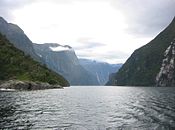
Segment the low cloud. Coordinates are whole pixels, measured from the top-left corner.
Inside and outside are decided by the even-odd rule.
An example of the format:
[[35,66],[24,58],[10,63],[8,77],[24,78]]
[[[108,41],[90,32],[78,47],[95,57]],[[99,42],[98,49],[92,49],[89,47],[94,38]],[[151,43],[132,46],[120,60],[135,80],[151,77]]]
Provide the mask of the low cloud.
[[8,20],[12,20],[13,19],[13,15],[12,14],[13,10],[18,9],[16,8],[24,7],[26,4],[31,3],[29,2],[34,0],[0,0],[0,16],[1,16]]
[[76,50],[76,54],[77,54],[79,58],[83,58],[92,59],[96,60],[109,62],[112,63],[120,63],[118,62],[122,63],[126,61],[126,60],[130,55],[131,54],[127,53],[117,50],[119,51],[107,51],[101,48],[102,49],[98,48],[100,49],[88,49],[80,50]]

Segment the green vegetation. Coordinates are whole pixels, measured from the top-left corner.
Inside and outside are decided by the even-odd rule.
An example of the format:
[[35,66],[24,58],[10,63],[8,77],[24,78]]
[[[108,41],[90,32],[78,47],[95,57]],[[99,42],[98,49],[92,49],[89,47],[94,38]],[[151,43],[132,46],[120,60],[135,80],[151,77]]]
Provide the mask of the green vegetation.
[[123,86],[127,85],[132,86],[154,86],[157,73],[161,70],[160,69],[162,62],[164,53],[167,48],[173,40],[175,37],[175,17],[171,24],[154,39],[146,45],[134,51],[134,52],[131,56],[122,67],[111,79],[107,84],[108,85],[119,85]]
[[46,82],[50,84],[58,84],[62,86],[69,86],[69,83],[61,76],[55,73],[48,69],[44,66],[40,65],[39,63],[35,61],[29,56],[24,55],[24,53],[13,46],[6,38],[6,37],[1,34],[0,35],[0,81],[9,80],[13,79],[16,80],[29,81],[33,81]]

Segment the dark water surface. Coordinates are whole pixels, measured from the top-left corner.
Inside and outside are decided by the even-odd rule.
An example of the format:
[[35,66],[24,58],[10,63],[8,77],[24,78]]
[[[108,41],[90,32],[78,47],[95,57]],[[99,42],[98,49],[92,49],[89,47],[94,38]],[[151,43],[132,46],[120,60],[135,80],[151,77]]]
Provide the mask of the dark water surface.
[[175,88],[155,88],[147,87],[149,88],[141,87],[95,87],[72,87],[63,89],[51,90],[29,91],[17,92],[19,91],[11,92],[0,92],[0,129],[45,129],[68,130],[127,130],[133,129],[136,130],[175,130]]

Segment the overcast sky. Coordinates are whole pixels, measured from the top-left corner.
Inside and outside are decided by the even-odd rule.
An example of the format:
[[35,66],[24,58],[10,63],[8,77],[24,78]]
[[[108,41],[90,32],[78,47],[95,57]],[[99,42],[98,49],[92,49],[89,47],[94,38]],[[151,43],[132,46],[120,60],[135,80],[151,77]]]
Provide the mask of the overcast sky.
[[120,63],[125,61],[131,54],[134,50],[149,42],[152,39],[169,24],[175,15],[175,0],[0,0],[0,16],[4,17],[8,21],[16,24],[20,26],[32,41],[36,43],[57,43],[65,45],[67,44],[73,47],[78,57],[98,60],[105,61],[112,63]]

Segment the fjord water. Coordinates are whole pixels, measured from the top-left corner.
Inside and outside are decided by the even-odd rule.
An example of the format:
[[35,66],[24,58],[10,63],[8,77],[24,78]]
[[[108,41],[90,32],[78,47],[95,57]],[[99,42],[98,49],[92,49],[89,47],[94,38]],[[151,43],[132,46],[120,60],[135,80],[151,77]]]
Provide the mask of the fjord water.
[[109,130],[124,129],[153,130],[170,130],[175,129],[175,88],[165,87],[160,88],[156,87],[97,87],[91,86],[87,87],[83,86],[77,87],[71,87],[63,89],[40,90],[38,91],[25,91],[21,92],[17,91],[11,92],[0,91],[0,129],[46,129],[69,130]]

